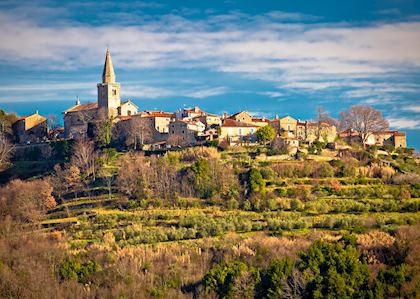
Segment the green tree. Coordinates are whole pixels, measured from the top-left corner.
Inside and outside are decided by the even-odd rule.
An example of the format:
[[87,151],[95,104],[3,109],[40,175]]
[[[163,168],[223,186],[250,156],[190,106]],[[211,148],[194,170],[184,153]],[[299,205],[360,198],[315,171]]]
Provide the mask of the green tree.
[[287,257],[283,259],[271,261],[269,265],[261,277],[261,281],[257,288],[258,297],[267,298],[277,298],[281,297],[282,293],[282,288],[286,279],[291,273],[293,269],[293,263],[292,259]]
[[275,131],[271,126],[267,125],[265,126],[260,128],[256,131],[256,135],[259,142],[264,143],[268,142],[274,139],[275,135]]
[[249,173],[249,184],[251,192],[264,192],[265,190],[266,183],[261,173],[258,169],[254,168],[252,168]]
[[356,298],[371,297],[372,293],[368,285],[369,275],[367,264],[359,259],[360,255],[356,248],[351,245],[344,246],[340,243],[331,243],[317,240],[307,252],[301,253],[301,261],[299,266],[300,270],[310,276],[309,282],[307,288],[309,298]]
[[218,264],[213,267],[204,277],[203,282],[204,287],[207,294],[211,291],[213,291],[221,298],[226,298],[230,296],[234,287],[236,279],[244,272],[248,269],[247,265],[242,262],[238,261],[234,261],[234,262]]

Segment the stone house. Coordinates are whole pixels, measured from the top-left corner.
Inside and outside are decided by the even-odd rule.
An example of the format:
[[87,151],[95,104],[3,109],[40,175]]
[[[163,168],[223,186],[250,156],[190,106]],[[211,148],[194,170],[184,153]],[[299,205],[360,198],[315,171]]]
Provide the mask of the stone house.
[[129,116],[134,115],[138,113],[138,106],[134,104],[131,100],[127,100],[127,101],[121,103],[121,104],[118,108],[118,115],[121,116]]
[[298,121],[296,126],[297,130],[296,135],[299,140],[304,142],[311,143],[318,140],[322,142],[330,143],[334,142],[337,136],[337,130],[335,126],[327,123],[323,123],[311,122],[306,121],[304,122]]
[[233,120],[237,122],[249,123],[250,125],[252,122],[252,116],[248,113],[244,111],[242,111],[234,114],[227,118]]
[[278,136],[283,136],[292,134],[292,136],[296,136],[297,125],[298,121],[290,116],[286,116],[282,118],[277,118],[273,120],[269,123],[272,128],[273,126],[273,128]]
[[223,122],[220,128],[220,132],[219,139],[220,142],[226,141],[231,144],[235,144],[245,142],[252,142],[256,141],[255,132],[258,130],[259,126],[255,124],[244,122],[240,122],[230,118],[226,118]]
[[[366,143],[368,145],[378,145],[376,146],[390,145],[395,148],[407,148],[406,136],[406,132],[400,132],[396,130],[385,130],[383,131],[377,132],[370,134]],[[360,143],[362,142],[361,138],[357,132],[350,129],[340,132],[339,136],[343,139],[349,143]]]
[[31,115],[20,117],[13,123],[12,128],[13,132],[16,137],[16,142],[21,143],[28,143],[39,142],[45,140],[48,136],[48,130],[47,119],[43,116],[38,114],[38,110],[37,112]]
[[76,104],[63,112],[64,116],[64,133],[65,137],[76,138],[84,135],[87,133],[89,124],[94,122],[96,118],[98,109],[98,104],[96,103],[81,104],[79,100],[77,100]]
[[222,122],[221,118],[217,115],[207,113],[204,115],[202,115],[194,118],[194,120],[198,120],[204,124],[205,124],[206,128],[208,128],[216,126],[220,126]]
[[196,144],[198,136],[202,135],[206,128],[204,124],[199,121],[175,119],[169,126],[168,143],[175,145],[192,145]]
[[406,137],[406,133],[404,132],[399,132],[396,130],[387,130],[383,131],[373,133],[375,140],[375,145],[381,146],[387,144],[392,146],[396,148],[406,148],[407,146]]

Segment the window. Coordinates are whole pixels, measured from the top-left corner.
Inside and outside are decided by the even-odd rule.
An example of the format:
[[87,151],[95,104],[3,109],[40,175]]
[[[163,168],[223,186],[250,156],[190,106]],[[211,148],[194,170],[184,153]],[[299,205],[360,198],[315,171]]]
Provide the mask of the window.
[[131,114],[131,111],[129,109],[127,112],[128,116],[132,115]]
[[184,130],[183,129],[182,134],[184,134]]
[[114,97],[117,93],[116,89],[113,89],[112,91],[112,95],[114,95]]
[[242,129],[240,128],[237,130],[239,131],[239,135],[242,135]]

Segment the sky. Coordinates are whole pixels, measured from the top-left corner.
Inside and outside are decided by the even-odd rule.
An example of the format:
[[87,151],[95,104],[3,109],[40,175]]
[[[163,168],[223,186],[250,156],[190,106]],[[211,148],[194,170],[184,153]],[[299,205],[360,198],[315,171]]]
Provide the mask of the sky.
[[135,101],[140,110],[153,109],[172,111],[187,106],[197,106],[210,112],[220,114],[245,110],[257,116],[271,117],[289,115],[302,120],[315,118],[317,107],[321,106],[334,117],[352,105],[370,105],[380,110],[390,122],[391,128],[408,132],[408,145],[420,150],[420,0],[354,0],[350,1],[322,0],[250,0],[108,1],[16,1],[0,0],[0,108],[23,115],[38,111],[42,114],[58,114],[73,105],[77,97],[84,103],[96,101],[96,84],[100,82],[106,49],[110,48],[117,79],[121,86],[122,99]]

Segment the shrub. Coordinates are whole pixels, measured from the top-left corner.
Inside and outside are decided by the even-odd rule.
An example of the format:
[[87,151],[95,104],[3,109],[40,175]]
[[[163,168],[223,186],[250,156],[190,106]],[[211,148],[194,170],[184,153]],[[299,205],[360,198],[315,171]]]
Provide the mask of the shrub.
[[231,294],[235,284],[235,280],[244,272],[248,269],[247,265],[245,263],[238,261],[234,261],[236,262],[224,263],[215,265],[212,269],[210,269],[204,277],[203,282],[204,287],[207,294],[211,291],[213,291],[221,298],[229,297],[230,293]]
[[96,272],[100,269],[99,265],[94,261],[89,260],[89,261],[83,264],[75,260],[71,259],[67,259],[60,264],[59,269],[59,274],[61,279],[66,280],[76,280],[80,283],[85,284],[89,282],[89,276]]
[[266,184],[261,173],[258,169],[254,168],[252,168],[249,172],[249,184],[251,192],[259,192],[261,193],[265,191],[265,186]]
[[258,129],[255,134],[258,140],[263,143],[273,140],[275,136],[275,131],[271,126],[267,125]]

